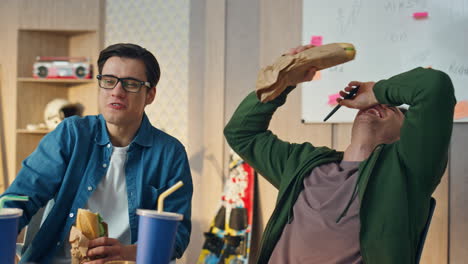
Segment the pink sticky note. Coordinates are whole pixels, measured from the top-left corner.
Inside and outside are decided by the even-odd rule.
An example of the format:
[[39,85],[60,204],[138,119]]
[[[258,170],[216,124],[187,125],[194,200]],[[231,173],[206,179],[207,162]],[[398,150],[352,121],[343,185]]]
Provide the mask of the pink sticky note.
[[321,36],[312,36],[311,39],[310,44],[314,45],[315,46],[321,46],[322,44],[323,37]]
[[429,17],[428,16],[428,12],[417,12],[413,13],[413,18],[417,19],[421,19]]
[[334,94],[330,95],[328,97],[328,105],[333,106],[337,105],[339,103],[336,100],[341,97],[339,93]]

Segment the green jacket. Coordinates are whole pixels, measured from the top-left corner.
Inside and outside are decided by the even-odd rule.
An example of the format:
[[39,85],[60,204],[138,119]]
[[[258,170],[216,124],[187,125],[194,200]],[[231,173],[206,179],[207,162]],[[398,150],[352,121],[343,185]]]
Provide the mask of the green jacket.
[[[401,132],[400,140],[394,143],[378,145],[368,159],[360,163],[359,170],[360,174],[356,188],[361,202],[360,215],[361,228],[360,233],[360,243],[363,262],[367,264],[396,264],[415,263],[417,249],[420,236],[428,216],[430,197],[440,181],[447,164],[449,143],[451,135],[455,101],[453,85],[448,75],[440,71],[429,69],[418,68],[378,82],[374,85],[374,92],[378,101],[383,104],[397,105],[404,104],[410,105]],[[316,147],[309,143],[294,144],[280,140],[268,128],[272,116],[276,109],[285,103],[287,95],[294,87],[289,87],[279,97],[269,103],[260,103],[254,93],[249,94],[239,106],[223,132],[230,146],[249,164],[279,190],[275,208],[264,231],[257,263],[267,263],[282,233],[284,227],[293,217],[293,207],[298,196],[303,189],[303,180],[313,168],[322,164],[343,159],[343,153],[324,147]]]

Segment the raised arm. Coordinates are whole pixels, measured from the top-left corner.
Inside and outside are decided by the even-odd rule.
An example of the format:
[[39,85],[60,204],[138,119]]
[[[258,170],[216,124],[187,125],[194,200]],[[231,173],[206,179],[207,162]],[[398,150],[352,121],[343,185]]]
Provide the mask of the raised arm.
[[410,106],[405,118],[401,131],[400,141],[396,143],[401,160],[412,175],[416,176],[408,179],[417,186],[423,187],[428,193],[432,193],[439,182],[447,165],[449,144],[452,130],[454,109],[456,102],[453,86],[449,76],[441,71],[431,69],[417,68],[388,79],[377,82],[374,88],[375,96],[380,103],[397,105],[406,103]]
[[277,188],[279,187],[281,180],[280,176],[283,170],[290,153],[291,144],[281,140],[268,129],[269,124],[273,114],[277,108],[284,104],[288,93],[294,88],[289,86],[282,94],[272,101],[265,103],[261,103],[257,98],[255,92],[250,93],[241,103],[224,129],[224,134],[227,141],[233,150],[258,172]]
[[[277,108],[281,106],[285,103],[287,96],[296,86],[289,86],[278,97],[273,100],[266,103],[261,103],[257,98],[254,92],[250,93],[241,103],[224,129],[224,134],[231,148],[237,153],[251,166],[277,188],[279,187],[282,173],[292,152],[298,151],[306,145],[291,144],[281,140],[268,129],[272,117]],[[311,81],[317,70],[313,68],[306,72],[301,82]],[[301,46],[290,50],[287,54],[295,54],[313,46],[307,46]],[[307,149],[313,150],[312,145],[308,144]]]
[[[395,76],[387,80],[382,80],[374,84],[370,82],[366,83],[352,82],[351,85],[361,85],[357,96],[350,100],[341,100],[340,104],[353,108],[364,109],[376,104],[400,105],[405,104],[409,105],[409,109],[405,116],[400,133],[400,140],[395,143],[401,161],[410,176],[408,180],[416,189],[423,190],[429,195],[433,192],[445,170],[448,158],[448,150],[452,128],[454,107],[456,103],[453,85],[448,75],[438,70],[418,68]],[[348,87],[344,90],[349,92],[350,88]]]

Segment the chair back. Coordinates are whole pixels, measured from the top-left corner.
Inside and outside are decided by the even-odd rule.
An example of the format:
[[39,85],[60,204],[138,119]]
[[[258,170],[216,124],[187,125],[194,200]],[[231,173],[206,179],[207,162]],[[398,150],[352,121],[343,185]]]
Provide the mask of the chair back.
[[29,223],[26,227],[26,230],[23,239],[23,243],[16,243],[16,254],[19,260],[26,251],[30,245],[34,238],[36,234],[39,230],[42,224],[51,210],[54,204],[54,200],[52,199],[43,207],[39,209],[36,213],[31,219]]
[[417,253],[416,258],[416,264],[419,264],[421,258],[424,245],[427,235],[430,226],[431,220],[433,216],[436,204],[436,200],[432,197],[431,196],[430,203],[429,212],[427,220],[420,238],[418,245]]

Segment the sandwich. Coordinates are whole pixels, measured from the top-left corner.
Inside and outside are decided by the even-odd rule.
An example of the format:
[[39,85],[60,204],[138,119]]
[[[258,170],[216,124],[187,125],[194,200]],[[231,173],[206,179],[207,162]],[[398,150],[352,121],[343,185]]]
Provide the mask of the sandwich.
[[93,260],[87,256],[88,246],[90,240],[105,236],[108,236],[108,232],[107,223],[104,222],[102,218],[98,213],[94,213],[88,210],[82,209],[78,209],[76,221],[75,226],[73,226],[70,232],[69,241],[71,245],[72,264],[81,264],[88,261]]
[[308,70],[314,67],[318,70],[322,70],[328,68],[353,60],[356,54],[356,51],[353,45],[349,43],[333,43],[307,49],[294,55],[284,55],[280,57],[272,64],[261,69],[258,75],[256,86],[256,94],[258,99],[262,102],[267,102],[273,100],[285,90],[288,86],[295,85],[301,82]]

